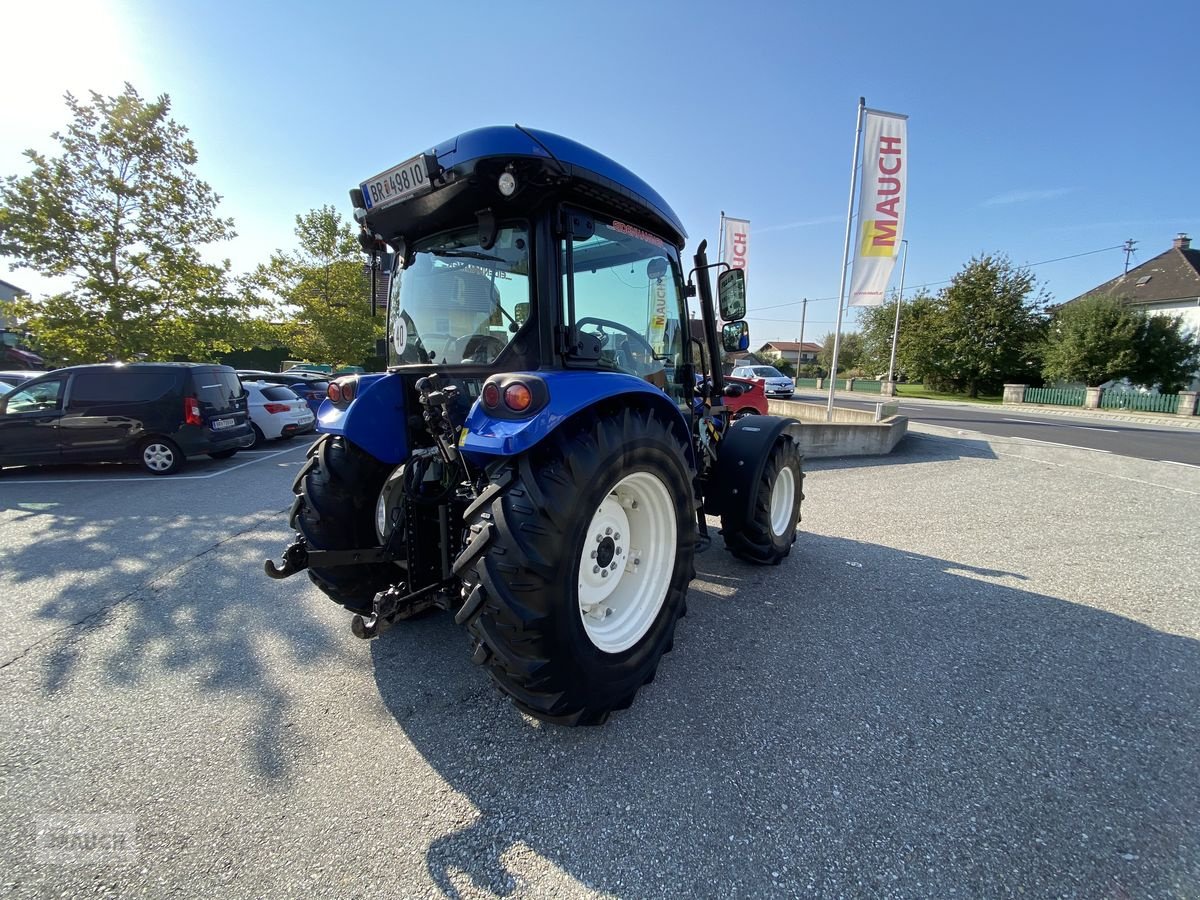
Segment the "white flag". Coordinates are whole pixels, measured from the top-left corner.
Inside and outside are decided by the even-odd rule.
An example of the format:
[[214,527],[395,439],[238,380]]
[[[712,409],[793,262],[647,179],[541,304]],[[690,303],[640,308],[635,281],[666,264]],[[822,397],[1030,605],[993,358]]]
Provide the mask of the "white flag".
[[907,173],[907,116],[868,110],[866,114],[866,138],[863,152],[862,177],[858,218],[858,232],[848,306],[879,306],[884,302],[886,288],[900,250],[905,216]]
[[733,268],[741,268],[748,281],[749,237],[750,224],[748,220],[730,218],[726,217],[725,222],[723,261]]

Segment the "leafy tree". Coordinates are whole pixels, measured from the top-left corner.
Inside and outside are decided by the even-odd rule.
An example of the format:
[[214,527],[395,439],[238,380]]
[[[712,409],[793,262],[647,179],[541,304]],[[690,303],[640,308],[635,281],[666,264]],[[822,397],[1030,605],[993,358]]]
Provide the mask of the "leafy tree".
[[1139,314],[1117,297],[1106,295],[1093,295],[1059,308],[1048,329],[1044,346],[1042,374],[1047,381],[1081,381],[1090,386],[1097,386],[1107,381],[1123,377],[1133,371],[1138,361]]
[[986,255],[971,260],[938,295],[935,335],[938,342],[931,355],[932,372],[974,398],[983,390],[998,390],[1006,380],[1026,378],[1037,372],[1045,319],[1042,311],[1047,297],[1028,270],[1015,267],[1006,257]]
[[[841,337],[838,354],[838,371],[842,372],[859,367],[863,354],[863,336],[857,332],[844,332]],[[818,362],[826,373],[832,369],[833,357],[834,332],[830,332],[822,339],[822,347],[818,354]]]
[[886,375],[890,361],[892,340],[895,323],[895,294],[880,306],[859,308],[857,323],[862,342],[862,355],[859,362],[864,369],[877,374]]
[[1158,385],[1161,393],[1176,393],[1186,388],[1191,381],[1200,361],[1200,341],[1182,330],[1182,316],[1153,315],[1142,313],[1134,337],[1135,361],[1126,374],[1135,383],[1149,386]]
[[326,205],[296,217],[297,250],[290,252],[278,251],[244,281],[249,295],[272,297],[280,315],[286,318],[281,327],[283,341],[297,356],[336,364],[358,364],[374,352],[375,340],[384,336],[383,318],[371,316],[370,291],[363,274],[363,255],[352,228],[332,205]]
[[26,150],[32,170],[27,176],[8,176],[0,187],[0,252],[47,276],[69,276],[71,289],[40,302],[28,303],[19,311],[51,357],[78,362],[146,354],[155,358],[179,354],[207,356],[230,342],[226,330],[245,320],[248,313],[225,286],[229,263],[214,265],[201,260],[200,247],[233,237],[233,222],[215,214],[220,197],[193,172],[198,156],[185,128],[169,118],[170,100],[166,95],[147,102],[128,83],[121,94],[108,98],[92,91],[90,103],[64,95],[72,118],[65,131],[52,134],[61,151],[57,156]]

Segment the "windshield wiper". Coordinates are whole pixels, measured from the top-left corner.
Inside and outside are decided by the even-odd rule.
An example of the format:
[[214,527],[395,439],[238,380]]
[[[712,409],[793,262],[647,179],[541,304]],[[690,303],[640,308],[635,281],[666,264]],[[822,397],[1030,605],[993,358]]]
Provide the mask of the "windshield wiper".
[[496,256],[470,250],[447,249],[438,251],[430,251],[434,256],[441,257],[451,257],[468,258],[486,261],[506,262],[503,258]]

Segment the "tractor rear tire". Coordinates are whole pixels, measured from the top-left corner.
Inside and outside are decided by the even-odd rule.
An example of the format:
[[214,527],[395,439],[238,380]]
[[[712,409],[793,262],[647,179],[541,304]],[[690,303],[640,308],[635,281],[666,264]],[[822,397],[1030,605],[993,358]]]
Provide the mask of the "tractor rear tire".
[[800,509],[803,498],[802,486],[803,482],[802,455],[793,441],[783,436],[772,447],[759,480],[749,520],[743,520],[741,515],[728,513],[722,516],[722,529],[726,548],[737,558],[753,563],[778,565],[789,554],[796,539],[796,526],[800,519]]
[[683,454],[687,434],[651,410],[632,407],[595,410],[563,424],[533,450],[492,470],[493,496],[467,513],[468,545],[455,567],[463,571],[463,603],[455,619],[470,630],[474,661],[487,667],[496,684],[520,709],[544,721],[567,725],[602,724],[613,710],[628,708],[639,688],[654,678],[661,657],[672,648],[677,620],[686,612],[686,589],[694,576],[695,506],[691,473]]
[[[309,548],[315,550],[343,550],[378,546],[375,519],[377,498],[392,468],[341,436],[324,435],[308,450],[308,460],[293,484],[297,500],[293,505],[290,523],[304,538]],[[397,580],[397,568],[387,563],[311,569],[307,570],[311,581],[333,600],[354,612],[370,614],[375,595]]]

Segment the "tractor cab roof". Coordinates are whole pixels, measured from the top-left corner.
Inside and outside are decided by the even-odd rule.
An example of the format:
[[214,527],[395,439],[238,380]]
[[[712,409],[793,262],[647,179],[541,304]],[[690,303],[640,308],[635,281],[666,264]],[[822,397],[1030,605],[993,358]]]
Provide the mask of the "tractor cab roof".
[[[606,211],[653,231],[682,249],[687,236],[681,221],[662,197],[641,178],[607,157],[575,141],[551,133],[514,125],[487,127],[465,132],[362,184],[352,193],[358,220],[388,242],[400,237],[410,240],[471,220],[481,208],[490,208],[498,216],[526,214],[547,199],[572,201]],[[501,187],[500,176],[507,172],[513,177]]]

